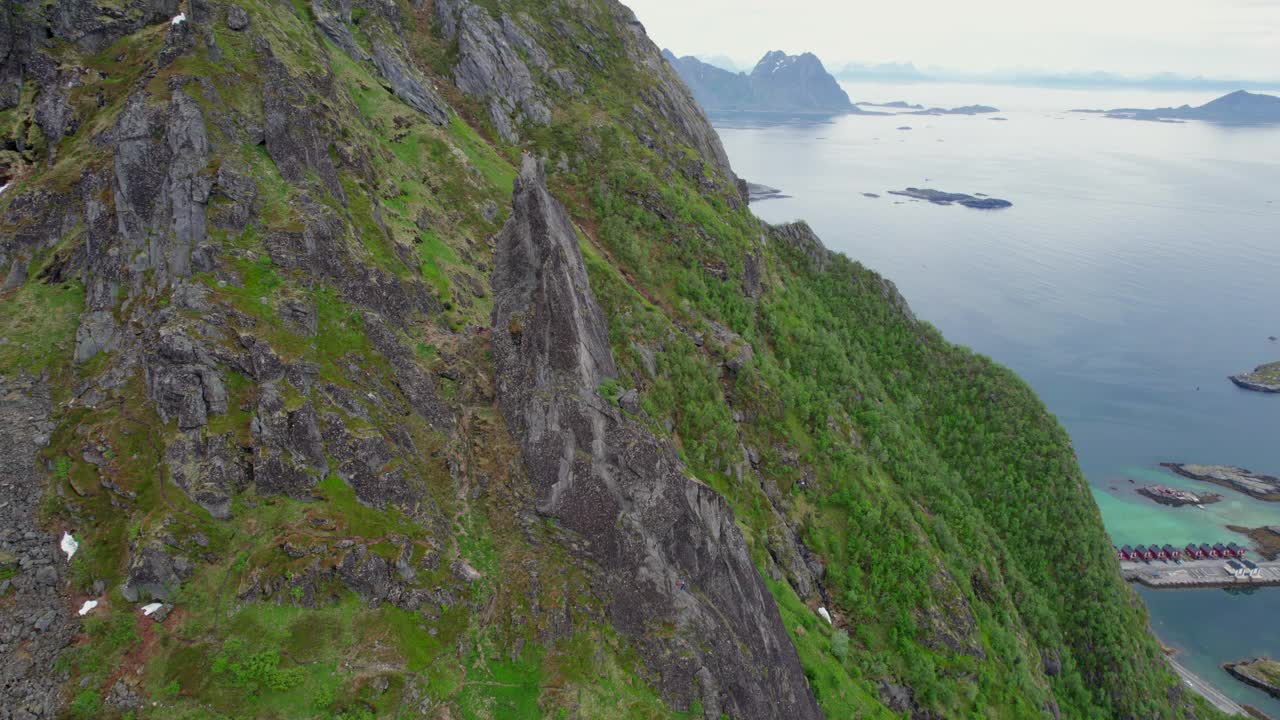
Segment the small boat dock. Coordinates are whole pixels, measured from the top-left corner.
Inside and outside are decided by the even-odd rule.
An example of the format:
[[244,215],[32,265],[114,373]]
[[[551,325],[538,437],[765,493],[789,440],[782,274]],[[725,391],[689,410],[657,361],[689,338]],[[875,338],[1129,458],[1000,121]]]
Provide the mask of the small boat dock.
[[1257,574],[1243,573],[1228,564],[1233,561],[1222,559],[1197,559],[1184,561],[1154,562],[1120,561],[1121,573],[1125,580],[1156,589],[1254,587],[1280,585],[1280,561],[1256,563]]

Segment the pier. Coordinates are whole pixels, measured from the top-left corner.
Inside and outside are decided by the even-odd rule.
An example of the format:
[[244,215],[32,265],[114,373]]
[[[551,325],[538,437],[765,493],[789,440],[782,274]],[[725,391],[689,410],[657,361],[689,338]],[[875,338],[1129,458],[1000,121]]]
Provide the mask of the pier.
[[1211,559],[1162,562],[1161,561],[1147,562],[1120,561],[1121,573],[1125,580],[1156,589],[1197,588],[1259,587],[1280,585],[1280,561],[1257,563],[1258,573],[1256,577],[1240,577],[1232,574],[1226,567],[1227,559]]

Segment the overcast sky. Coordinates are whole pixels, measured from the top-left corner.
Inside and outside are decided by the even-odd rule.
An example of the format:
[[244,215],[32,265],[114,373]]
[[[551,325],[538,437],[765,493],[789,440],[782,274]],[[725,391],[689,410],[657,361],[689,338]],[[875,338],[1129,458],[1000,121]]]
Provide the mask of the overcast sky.
[[749,68],[766,50],[813,51],[830,67],[852,62],[914,62],[918,67],[939,66],[949,70],[980,71],[1015,69],[1066,71],[1104,70],[1126,74],[1169,72],[1237,79],[1271,79],[1280,76],[1280,0],[1073,0],[1067,3],[1044,0],[911,0],[906,2],[854,0],[622,0],[635,11],[656,43],[679,54],[726,55]]

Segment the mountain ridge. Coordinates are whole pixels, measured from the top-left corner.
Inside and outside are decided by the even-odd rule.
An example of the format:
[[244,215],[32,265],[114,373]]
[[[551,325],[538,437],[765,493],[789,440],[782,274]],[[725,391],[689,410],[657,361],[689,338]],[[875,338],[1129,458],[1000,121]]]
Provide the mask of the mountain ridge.
[[0,99],[1,164],[10,184],[0,197],[0,438],[0,484],[22,498],[0,506],[0,718],[390,718],[915,716],[1216,717],[1169,675],[1137,600],[1124,584],[1064,431],[1024,383],[988,359],[951,345],[915,315],[890,281],[825,247],[805,223],[770,226],[753,217],[714,129],[630,10],[611,0],[551,4],[522,0],[174,2],[120,8],[109,0],[22,1],[0,26],[0,76],[21,81]]

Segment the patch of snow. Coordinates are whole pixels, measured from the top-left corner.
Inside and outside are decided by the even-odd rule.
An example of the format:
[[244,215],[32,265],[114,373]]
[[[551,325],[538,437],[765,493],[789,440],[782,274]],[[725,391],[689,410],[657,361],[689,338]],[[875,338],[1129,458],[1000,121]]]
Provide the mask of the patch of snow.
[[140,608],[142,612],[145,616],[149,616],[158,611],[162,607],[162,603],[157,602],[153,602]]
[[92,600],[86,600],[78,612],[80,616],[86,615],[99,605],[98,601]]
[[178,25],[182,23],[185,23],[187,19],[185,13],[180,13],[171,19],[171,25]]
[[3,194],[9,187],[12,183],[5,183],[4,185],[0,185],[0,194]]
[[71,534],[65,531],[60,543],[60,548],[67,556],[68,561],[70,561],[79,548],[79,544]]
[[832,619],[828,611],[825,607],[820,607],[817,612],[820,617],[827,621],[829,625],[833,624]]

